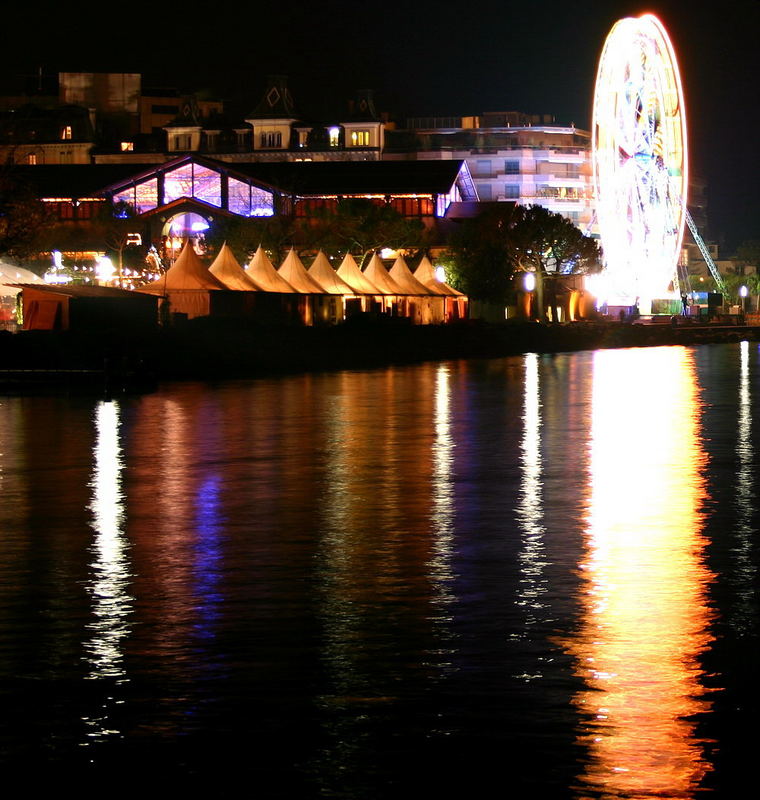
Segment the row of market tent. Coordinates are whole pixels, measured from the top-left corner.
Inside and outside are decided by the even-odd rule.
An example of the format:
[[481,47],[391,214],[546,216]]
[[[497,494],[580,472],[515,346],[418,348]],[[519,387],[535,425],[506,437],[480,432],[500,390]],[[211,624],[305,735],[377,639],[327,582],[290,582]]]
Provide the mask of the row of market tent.
[[439,324],[467,317],[467,297],[438,279],[430,261],[425,255],[415,270],[411,271],[403,257],[399,254],[389,271],[375,252],[363,272],[350,254],[345,255],[338,270],[334,269],[325,254],[320,250],[308,270],[293,248],[277,270],[263,248],[259,247],[245,270],[225,242],[209,268],[203,263],[188,239],[174,264],[158,280],[141,287],[137,291],[167,298],[171,311],[184,314],[188,317],[240,314],[256,316],[263,322],[286,321],[310,325],[336,323],[356,313],[369,312],[409,318],[414,324]]

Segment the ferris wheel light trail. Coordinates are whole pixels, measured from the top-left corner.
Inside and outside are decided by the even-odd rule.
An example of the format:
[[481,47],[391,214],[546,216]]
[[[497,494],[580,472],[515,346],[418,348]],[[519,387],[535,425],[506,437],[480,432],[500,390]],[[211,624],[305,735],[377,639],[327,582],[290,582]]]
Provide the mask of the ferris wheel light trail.
[[637,18],[624,18],[615,24],[606,39],[598,65],[593,108],[593,160],[597,216],[609,290],[612,296],[627,304],[640,297],[642,309],[652,298],[666,296],[669,283],[675,274],[684,232],[688,171],[686,127],[682,87],[674,50],[664,27],[654,15],[646,14]]

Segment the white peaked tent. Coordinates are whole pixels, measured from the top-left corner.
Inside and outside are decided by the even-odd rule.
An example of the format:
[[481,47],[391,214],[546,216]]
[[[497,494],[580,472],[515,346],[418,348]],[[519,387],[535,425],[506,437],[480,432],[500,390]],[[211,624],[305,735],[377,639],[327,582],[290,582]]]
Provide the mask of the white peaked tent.
[[278,293],[295,293],[296,291],[282,276],[278,274],[270,260],[261,246],[259,246],[255,253],[253,258],[248,266],[247,273],[254,283],[264,291]]
[[467,314],[467,308],[468,298],[462,293],[436,278],[435,271],[427,256],[423,256],[414,274],[415,278],[432,291],[443,296],[444,302],[444,321],[448,322],[453,320],[466,318]]
[[225,242],[209,269],[209,272],[225,285],[229,289],[243,291],[263,291],[241,267],[231,250]]
[[395,281],[390,275],[386,269],[377,253],[375,253],[364,271],[364,275],[385,295],[390,295],[401,296],[407,294]]
[[168,297],[170,311],[186,314],[188,318],[207,316],[211,313],[211,294],[226,288],[224,284],[212,275],[197,255],[189,240],[186,240],[179,257],[164,275],[156,281],[139,288],[137,292]]
[[444,282],[438,280],[435,274],[435,270],[428,257],[424,255],[413,274],[416,279],[436,294],[464,297],[462,293],[456,290]]
[[279,275],[285,279],[297,292],[308,294],[326,294],[325,290],[307,271],[299,257],[292,247],[285,259],[277,271]]
[[391,268],[389,274],[404,291],[409,296],[400,302],[403,315],[413,320],[414,324],[439,324],[443,322],[445,317],[444,299],[416,279],[409,269],[403,256],[399,255]]
[[[322,286],[325,292],[336,295],[354,295],[356,292],[347,282],[342,279],[331,265],[324,253],[320,250],[308,270],[308,274]],[[363,277],[357,266],[354,265],[359,276]]]
[[381,295],[382,293],[359,268],[351,254],[347,253],[342,262],[336,274],[359,295]]
[[404,293],[412,295],[428,296],[436,293],[416,279],[410,270],[403,256],[399,254],[389,272],[390,277],[404,290]]
[[179,256],[175,262],[163,276],[158,280],[139,288],[141,292],[161,295],[168,291],[181,290],[217,290],[226,288],[209,270],[198,257],[190,241],[186,240]]

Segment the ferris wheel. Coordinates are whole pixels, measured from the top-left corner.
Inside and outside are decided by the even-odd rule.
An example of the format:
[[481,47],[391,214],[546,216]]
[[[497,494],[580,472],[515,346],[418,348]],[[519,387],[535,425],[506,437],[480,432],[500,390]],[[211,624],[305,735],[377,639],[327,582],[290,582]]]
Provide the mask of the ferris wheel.
[[597,216],[610,293],[620,297],[649,299],[664,296],[676,272],[684,231],[688,175],[687,140],[682,88],[674,51],[666,30],[655,16],[646,14],[637,18],[625,18],[615,24],[607,37],[600,59],[596,80],[593,113],[593,158]]

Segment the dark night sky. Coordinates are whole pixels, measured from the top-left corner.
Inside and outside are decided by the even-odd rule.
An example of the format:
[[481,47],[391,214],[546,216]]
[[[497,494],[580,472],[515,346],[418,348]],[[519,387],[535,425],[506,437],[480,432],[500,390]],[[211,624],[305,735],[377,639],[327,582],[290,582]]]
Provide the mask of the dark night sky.
[[698,9],[696,1],[639,3],[556,0],[477,0],[359,3],[327,0],[302,7],[263,8],[263,3],[205,5],[206,13],[193,14],[188,6],[158,6],[137,1],[124,6],[123,17],[115,4],[81,2],[74,5],[40,9],[31,23],[28,7],[5,11],[5,48],[0,55],[2,72],[34,71],[40,64],[50,71],[141,71],[149,84],[209,89],[249,111],[260,98],[267,73],[286,73],[299,111],[307,116],[326,116],[357,88],[374,88],[377,108],[397,115],[464,114],[496,109],[555,114],[556,120],[588,128],[597,60],[606,35],[617,19],[650,11],[661,17],[675,45],[686,90],[692,168],[709,182],[711,234],[733,244],[744,238],[759,237],[760,205],[757,198],[759,104],[757,94],[760,0],[723,0]]

